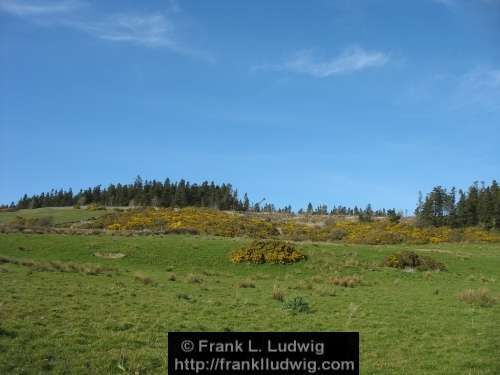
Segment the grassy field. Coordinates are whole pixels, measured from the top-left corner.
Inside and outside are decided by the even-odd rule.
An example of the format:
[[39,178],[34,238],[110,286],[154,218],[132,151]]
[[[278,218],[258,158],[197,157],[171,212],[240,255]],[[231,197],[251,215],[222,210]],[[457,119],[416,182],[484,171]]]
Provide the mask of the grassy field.
[[45,207],[47,208],[30,209],[26,209],[10,212],[0,212],[0,223],[7,223],[13,220],[18,216],[28,219],[37,218],[52,217],[54,221],[54,224],[65,224],[72,223],[99,217],[110,211],[104,210],[98,210],[94,211],[82,209],[75,209],[71,207]]
[[[225,239],[198,236],[128,237],[0,234],[0,255],[16,260],[31,259],[35,262],[0,264],[0,374],[76,374],[166,374],[167,331],[359,331],[361,335],[361,374],[469,374],[500,375],[500,304],[484,307],[457,299],[457,294],[468,288],[488,288],[493,295],[500,295],[500,244],[470,244],[403,246],[370,246],[308,243],[297,245],[308,257],[306,261],[290,265],[251,265],[230,263],[228,254],[248,241],[240,239]],[[402,249],[411,249],[434,257],[447,265],[448,272],[406,272],[379,266],[384,257]],[[277,286],[285,295],[285,300],[297,296],[304,297],[312,310],[308,313],[291,314],[271,295]],[[333,285],[330,278],[342,276],[359,275],[362,283],[351,288]],[[39,263],[49,261],[73,262],[72,273],[36,267]],[[109,270],[94,275],[81,264],[101,265]],[[93,254],[117,253],[126,255],[120,259],[101,258]]]

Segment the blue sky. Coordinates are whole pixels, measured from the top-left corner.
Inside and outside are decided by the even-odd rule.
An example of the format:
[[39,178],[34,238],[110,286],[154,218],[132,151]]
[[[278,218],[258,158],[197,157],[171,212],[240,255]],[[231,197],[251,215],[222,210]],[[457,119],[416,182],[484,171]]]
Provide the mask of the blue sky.
[[489,182],[500,174],[500,0],[353,1],[349,0],[288,1],[72,1],[0,0],[0,163],[1,172],[0,202],[8,203],[23,194],[71,187],[75,190],[92,185],[132,181],[137,174],[146,179],[183,178],[197,183],[205,179],[231,183],[255,201],[265,198],[281,206],[289,203],[297,210],[308,202],[383,207],[413,210],[419,189],[426,192],[436,185],[465,187],[476,180]]

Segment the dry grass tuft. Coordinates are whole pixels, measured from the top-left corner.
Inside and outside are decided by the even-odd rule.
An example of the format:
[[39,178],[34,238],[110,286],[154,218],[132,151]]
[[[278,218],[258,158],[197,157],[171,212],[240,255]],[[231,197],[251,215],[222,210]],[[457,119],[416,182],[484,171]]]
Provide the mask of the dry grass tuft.
[[241,281],[240,281],[238,285],[239,288],[255,288],[255,283],[250,279],[246,279]]
[[332,297],[336,296],[336,291],[334,287],[323,286],[318,288],[317,287],[316,291],[320,296],[327,297]]
[[4,257],[0,257],[0,263],[9,263],[26,267],[29,267],[32,271],[47,272],[55,272],[78,273],[91,275],[110,274],[108,273],[113,270],[98,265],[88,264],[81,264],[73,262],[66,262],[56,261],[42,262],[29,259],[17,259]]
[[176,281],[177,279],[177,277],[175,273],[171,272],[171,274],[170,272],[167,279],[170,281]]
[[484,288],[480,288],[475,290],[473,289],[467,289],[462,292],[458,294],[458,299],[466,303],[471,304],[478,305],[482,307],[489,307],[494,305],[499,301],[496,297],[492,295],[488,289]]
[[134,275],[135,280],[141,282],[146,285],[150,285],[154,284],[154,282],[152,278],[146,275],[141,272],[135,272]]
[[276,284],[273,287],[272,294],[272,298],[275,300],[282,302],[284,301],[285,295],[284,291]]
[[352,275],[348,276],[335,276],[330,279],[331,283],[332,283],[339,286],[346,287],[353,287],[357,285],[361,284],[361,277],[358,275]]
[[191,273],[187,275],[186,279],[188,283],[196,284],[197,283],[201,283],[203,281],[201,277],[192,273]]

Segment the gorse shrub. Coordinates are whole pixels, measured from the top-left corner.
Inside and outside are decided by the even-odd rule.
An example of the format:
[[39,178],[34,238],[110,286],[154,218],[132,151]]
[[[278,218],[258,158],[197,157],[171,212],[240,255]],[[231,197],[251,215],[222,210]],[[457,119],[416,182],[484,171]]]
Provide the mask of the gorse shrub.
[[500,241],[500,232],[476,227],[472,227],[464,229],[453,229],[449,227],[423,227],[395,220],[369,221],[359,221],[337,220],[327,219],[320,222],[311,224],[296,219],[301,217],[273,216],[258,214],[245,214],[201,208],[188,207],[182,209],[164,208],[160,209],[150,208],[131,209],[120,212],[112,212],[97,219],[93,223],[94,227],[112,230],[127,231],[131,230],[138,231],[148,230],[163,233],[196,234],[207,234],[228,237],[245,236],[262,239],[279,239],[298,241],[342,241],[348,243],[371,244],[395,244],[404,243],[417,244],[471,241],[489,242]]
[[246,262],[259,264],[264,263],[275,263],[284,264],[297,262],[305,259],[305,256],[297,250],[293,244],[284,241],[276,240],[257,240],[252,242],[248,245],[236,251],[231,254],[231,260],[235,263],[239,263]]
[[412,251],[403,251],[398,253],[390,255],[384,260],[383,265],[388,267],[404,269],[409,268],[415,269],[423,271],[430,270],[439,270],[443,271],[446,270],[446,266],[442,263],[433,259],[433,258],[427,256],[419,255]]
[[309,304],[307,303],[303,297],[298,296],[296,297],[288,300],[284,302],[282,308],[294,314],[299,313],[308,313],[310,310]]

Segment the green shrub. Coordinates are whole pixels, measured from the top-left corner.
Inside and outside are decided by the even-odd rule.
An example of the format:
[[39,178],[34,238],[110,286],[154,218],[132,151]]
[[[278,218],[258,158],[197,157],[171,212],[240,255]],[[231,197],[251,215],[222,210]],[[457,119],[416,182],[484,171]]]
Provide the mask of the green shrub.
[[310,310],[309,304],[307,303],[303,297],[297,296],[296,298],[290,299],[283,303],[283,309],[288,311],[294,314],[299,313],[308,313]]

